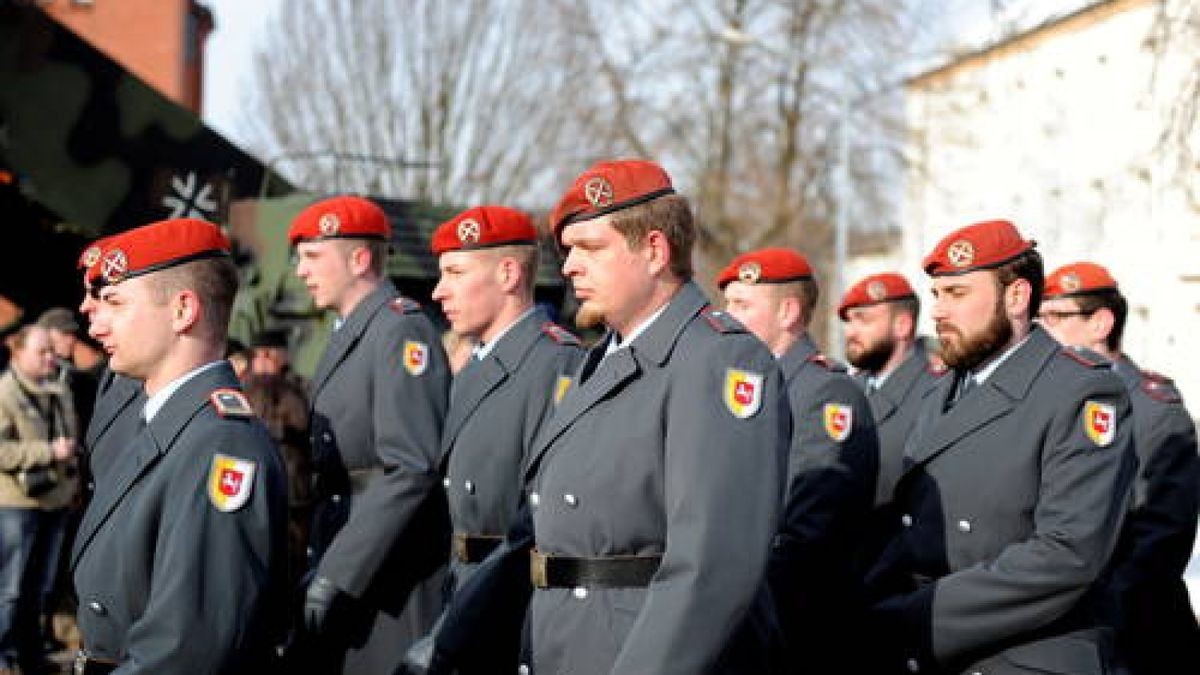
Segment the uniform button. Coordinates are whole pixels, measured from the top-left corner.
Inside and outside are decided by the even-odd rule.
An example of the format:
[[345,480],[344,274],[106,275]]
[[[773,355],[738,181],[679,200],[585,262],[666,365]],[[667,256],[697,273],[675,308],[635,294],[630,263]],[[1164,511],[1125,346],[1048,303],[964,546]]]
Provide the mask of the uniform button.
[[100,603],[98,601],[92,600],[87,603],[88,608],[93,612],[98,615],[103,616],[107,614],[106,608]]
[[913,523],[913,517],[909,514],[903,514],[901,518],[901,522],[904,527],[911,527]]
[[333,494],[330,499],[335,504],[341,503],[340,502],[343,497],[339,494]]
[[315,552],[313,547],[308,545],[305,549],[306,556],[311,558],[314,554]]
[[87,484],[87,488],[88,492],[94,492],[95,490],[95,485],[94,481],[89,481]]
[[467,493],[473,495],[476,491],[476,485],[472,481],[468,480],[463,484]]
[[529,495],[529,501],[532,506],[537,507],[540,502],[540,497],[538,493],[534,492]]
[[451,486],[451,481],[449,477],[447,477],[443,479],[442,483],[444,488],[449,489]]
[[332,440],[332,435],[328,432],[323,432],[322,435],[322,440],[326,442],[331,442]]
[[530,675],[531,671],[530,667],[526,664],[523,663],[519,665],[517,671],[518,675]]
[[575,495],[571,494],[565,494],[563,498],[565,503],[569,506],[573,508],[578,506],[578,499]]
[[583,600],[587,598],[588,594],[587,588],[580,586],[578,586],[573,589],[573,594],[576,599]]
[[907,670],[911,673],[916,673],[920,672],[920,665],[918,661],[913,658],[907,659],[906,666]]
[[969,533],[972,529],[971,521],[964,519],[958,521],[957,526],[960,531],[964,533]]

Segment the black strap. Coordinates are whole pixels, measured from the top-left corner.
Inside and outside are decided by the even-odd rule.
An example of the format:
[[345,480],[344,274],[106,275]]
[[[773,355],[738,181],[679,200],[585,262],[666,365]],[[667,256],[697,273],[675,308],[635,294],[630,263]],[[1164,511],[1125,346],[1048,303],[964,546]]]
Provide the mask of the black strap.
[[494,550],[498,547],[503,540],[503,536],[495,535],[471,535],[463,533],[455,533],[453,537],[452,546],[454,558],[460,562],[473,564],[482,562]]
[[531,552],[531,581],[535,587],[546,588],[600,587],[605,588],[636,587],[647,587],[661,564],[661,556],[614,556],[599,558],[583,558],[560,556],[547,556],[535,550]]

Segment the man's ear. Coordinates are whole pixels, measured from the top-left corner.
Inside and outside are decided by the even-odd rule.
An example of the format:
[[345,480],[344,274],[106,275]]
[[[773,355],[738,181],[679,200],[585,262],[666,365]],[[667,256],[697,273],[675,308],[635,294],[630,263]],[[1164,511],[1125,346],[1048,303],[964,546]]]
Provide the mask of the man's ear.
[[171,308],[171,322],[172,330],[176,333],[183,333],[192,329],[201,319],[203,312],[202,302],[198,294],[193,289],[184,289],[173,294],[169,301]]
[[647,260],[651,274],[656,275],[669,267],[671,262],[671,254],[670,245],[665,235],[659,230],[650,230],[642,240],[642,250]]

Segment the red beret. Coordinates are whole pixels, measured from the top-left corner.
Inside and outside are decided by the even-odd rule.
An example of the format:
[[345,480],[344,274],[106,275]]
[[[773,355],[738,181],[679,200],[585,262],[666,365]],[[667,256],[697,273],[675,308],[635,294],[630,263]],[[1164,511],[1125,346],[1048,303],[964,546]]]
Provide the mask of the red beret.
[[551,232],[558,242],[562,228],[571,223],[581,222],[644,203],[675,192],[669,175],[658,164],[644,160],[630,159],[598,162],[579,176],[561,198],[552,212],[550,220]]
[[951,276],[999,266],[1010,261],[1034,247],[1037,242],[1023,239],[1011,221],[997,220],[977,223],[959,229],[944,237],[923,261],[923,269],[931,276]]
[[518,210],[502,206],[488,206],[470,208],[438,226],[432,237],[431,249],[435,256],[448,251],[481,249],[498,246],[523,244],[536,246],[538,235],[536,228],[528,215]]
[[86,277],[89,270],[100,260],[104,247],[110,238],[106,236],[92,242],[86,247],[82,251],[77,262],[77,268],[84,271]]
[[838,316],[844,321],[847,317],[846,312],[852,308],[916,297],[915,293],[905,277],[897,273],[888,272],[867,276],[859,281],[849,288],[843,297],[837,309]]
[[[199,219],[179,218],[161,221],[126,231],[101,240],[99,257],[85,270],[86,280],[97,285],[115,284],[130,278],[201,259],[229,256],[231,243],[216,225]],[[89,258],[96,254],[88,253]]]
[[288,241],[293,245],[301,241],[341,238],[355,238],[391,240],[391,223],[382,209],[372,201],[358,196],[345,195],[325,199],[314,203],[307,207],[295,217],[288,232]]
[[795,250],[784,248],[767,248],[743,254],[733,259],[718,275],[716,280],[718,287],[722,288],[734,281],[740,281],[747,284],[770,283],[784,283],[808,279],[813,277],[811,266],[806,258]]
[[1105,267],[1089,262],[1078,262],[1062,266],[1047,276],[1044,293],[1044,298],[1066,297],[1083,294],[1117,290],[1118,284]]

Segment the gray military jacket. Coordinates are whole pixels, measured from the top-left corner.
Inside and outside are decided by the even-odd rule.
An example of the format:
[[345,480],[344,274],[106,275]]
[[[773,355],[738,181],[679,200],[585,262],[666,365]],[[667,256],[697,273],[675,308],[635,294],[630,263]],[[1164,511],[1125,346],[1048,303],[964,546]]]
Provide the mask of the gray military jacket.
[[85,478],[90,476],[87,485],[89,494],[93,491],[95,481],[100,480],[117,459],[123,450],[138,432],[139,416],[146,402],[142,382],[106,370],[99,383],[94,410],[84,437],[85,457]]
[[951,405],[957,378],[947,376],[929,392],[906,451],[905,468],[895,490],[895,533],[867,581],[874,598],[867,625],[881,639],[879,672],[1070,673],[1076,675],[1100,675],[1111,670],[1104,638],[1085,598],[1110,558],[1127,504],[1134,467],[1130,405],[1124,386],[1102,360],[1062,348],[1037,325],[1026,339],[986,380]]
[[[495,537],[498,542],[508,531],[522,502],[523,469],[535,435],[554,409],[558,393],[564,392],[584,353],[576,337],[551,323],[544,311],[537,309],[518,321],[499,340],[484,359],[470,364],[455,377],[441,448],[441,462],[445,469],[444,479],[453,529],[456,534]],[[476,565],[455,561],[452,565],[455,586],[461,585]]]
[[913,347],[908,357],[890,373],[879,388],[868,388],[867,373],[861,372],[854,377],[866,392],[879,437],[880,455],[879,470],[876,485],[875,504],[880,507],[891,500],[893,488],[902,471],[902,463],[905,445],[916,422],[917,415],[925,394],[945,374],[945,370],[932,371],[923,342],[918,341]]
[[195,375],[174,392],[150,422],[112,460],[111,466],[100,475],[94,498],[83,516],[70,558],[79,601],[78,620],[86,649],[97,657],[121,662],[117,674],[268,673],[273,648],[280,638],[286,617],[286,477],[281,458],[262,424],[253,415],[223,416],[210,397],[218,389],[236,389],[239,385],[230,367],[223,363]]
[[531,609],[532,671],[539,674],[641,673],[659,675],[756,671],[745,664],[722,660],[722,653],[758,595],[777,521],[788,442],[788,415],[779,370],[767,348],[724,313],[712,311],[697,285],[686,283],[643,334],[605,358],[608,338],[591,350],[578,378],[536,440],[529,473],[536,548],[544,554],[583,557],[661,554],[662,561],[647,588],[551,588],[534,590]]
[[[311,439],[317,491],[312,535],[314,556],[319,559],[318,573],[355,598],[363,598],[371,589],[371,605],[397,611],[413,587],[443,568],[448,548],[448,518],[437,474],[440,441],[451,375],[438,333],[416,303],[401,297],[387,280],[352,309],[342,325],[333,332],[312,379],[311,410]],[[414,623],[428,629],[439,608],[434,607],[432,614]]]

